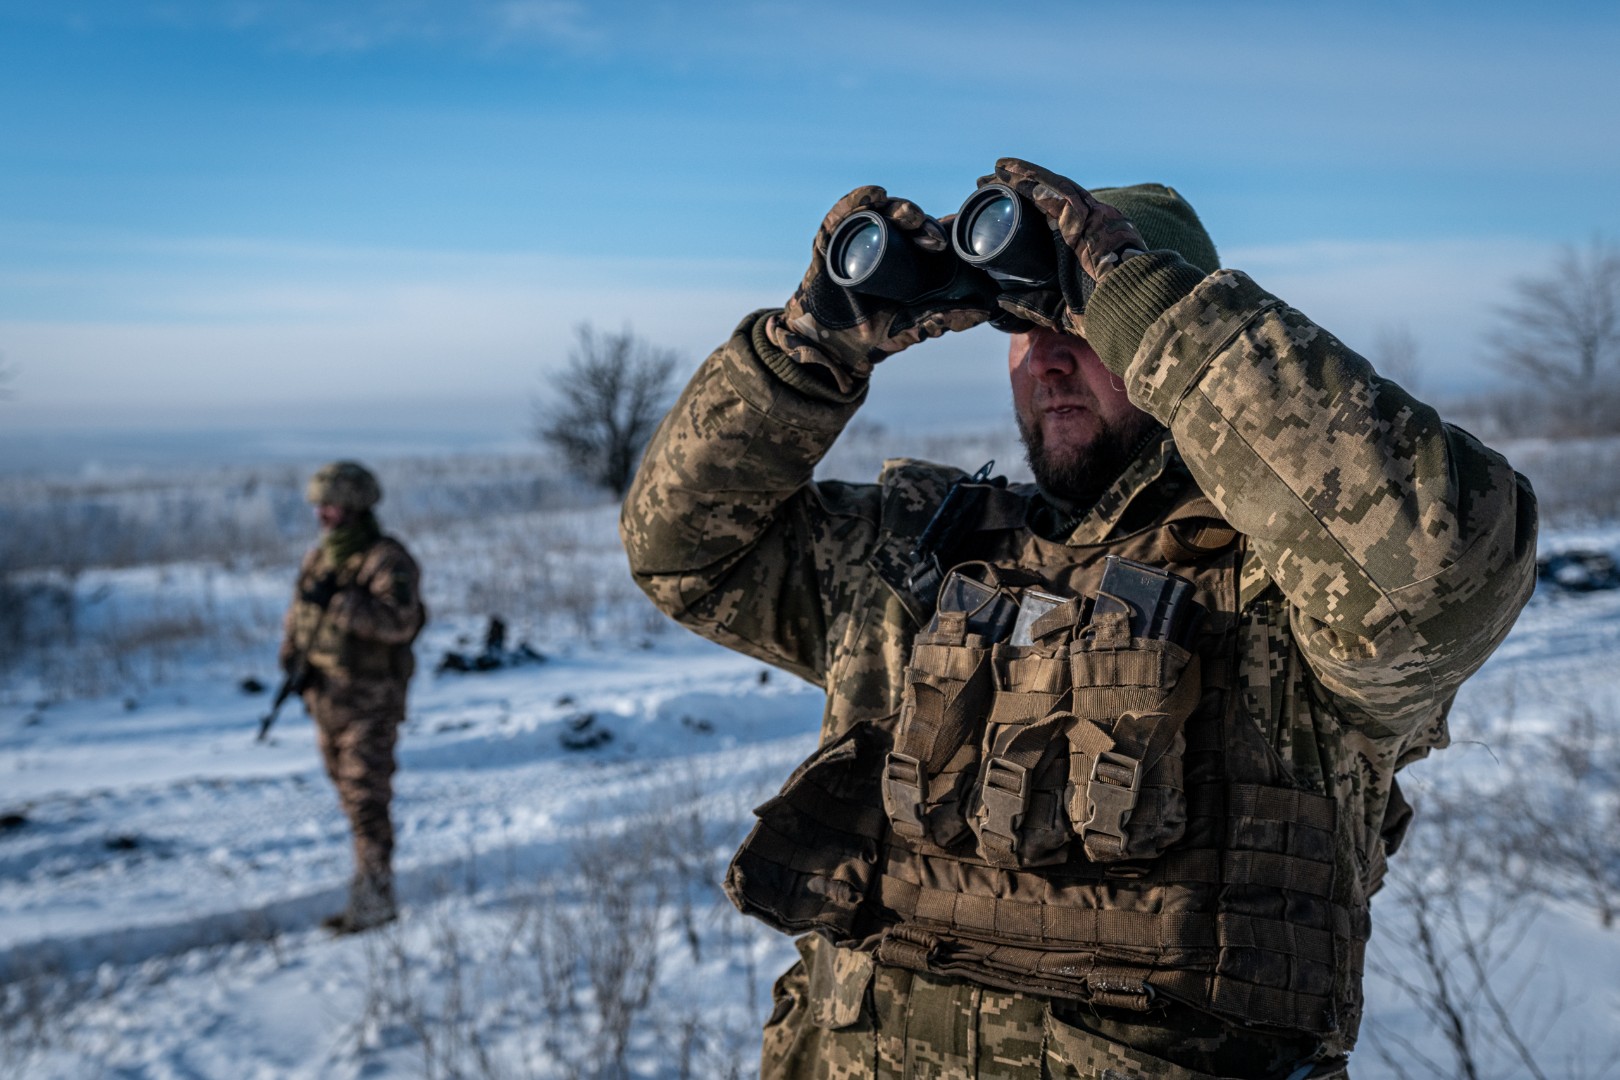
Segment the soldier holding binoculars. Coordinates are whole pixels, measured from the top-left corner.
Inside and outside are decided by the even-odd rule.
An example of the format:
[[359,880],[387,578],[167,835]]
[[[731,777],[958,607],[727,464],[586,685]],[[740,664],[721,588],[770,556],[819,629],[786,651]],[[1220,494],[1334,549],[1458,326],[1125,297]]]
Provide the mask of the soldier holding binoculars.
[[[621,527],[635,577],[657,604],[692,630],[818,683],[828,694],[820,747],[766,806],[728,871],[727,891],[742,910],[797,935],[802,960],[778,980],[761,1069],[765,1077],[1342,1077],[1357,1034],[1369,904],[1409,815],[1393,779],[1398,768],[1446,742],[1446,716],[1458,688],[1504,637],[1534,585],[1535,501],[1528,483],[1500,456],[1373,371],[1364,359],[1240,272],[1222,269],[1198,217],[1176,190],[1155,184],[1091,191],[1026,161],[1003,158],[956,215],[940,220],[874,186],[840,199],[820,227],[809,272],[782,309],[752,313],[700,369],[655,436],[624,507]],[[814,481],[813,468],[863,401],[877,363],[923,340],[989,322],[1008,333],[1013,409],[1036,482],[1022,485],[917,461],[891,461],[874,485]]]

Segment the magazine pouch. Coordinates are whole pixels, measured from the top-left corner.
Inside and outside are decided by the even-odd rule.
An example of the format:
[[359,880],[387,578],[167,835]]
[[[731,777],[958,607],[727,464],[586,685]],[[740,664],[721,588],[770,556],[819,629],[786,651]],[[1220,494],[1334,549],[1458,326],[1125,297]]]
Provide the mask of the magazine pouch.
[[947,848],[967,835],[968,798],[977,773],[980,750],[978,737],[995,691],[990,661],[993,644],[1010,634],[1018,610],[1018,588],[1037,579],[1020,571],[1000,569],[981,563],[965,563],[951,570],[941,585],[938,605],[928,629],[916,638],[905,674],[905,685],[893,745],[884,763],[881,781],[883,804],[895,834],[909,841],[923,840]]
[[1066,860],[1074,838],[1063,807],[1068,776],[1067,733],[1075,718],[1063,707],[1069,688],[1068,637],[1072,632],[1077,603],[1068,601],[1066,617],[1048,621],[1054,629],[1027,644],[999,643],[992,651],[992,667],[997,687],[980,742],[982,762],[977,780],[973,828],[978,856],[993,865],[1011,868],[1042,866]]
[[1127,612],[1097,611],[1070,647],[1072,723],[1067,728],[1069,761],[1066,806],[1068,819],[1091,861],[1105,863],[1156,857],[1183,835],[1187,818],[1187,803],[1183,780],[1184,724],[1201,698],[1200,660],[1182,645],[1165,638],[1135,636]]

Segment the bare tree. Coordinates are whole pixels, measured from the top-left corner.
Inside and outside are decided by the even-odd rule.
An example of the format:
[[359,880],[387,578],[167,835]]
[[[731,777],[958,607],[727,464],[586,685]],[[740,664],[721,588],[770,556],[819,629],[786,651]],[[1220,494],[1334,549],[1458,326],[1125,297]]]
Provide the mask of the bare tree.
[[534,437],[560,451],[578,473],[622,498],[631,482],[641,454],[668,405],[678,354],[638,338],[628,327],[618,333],[598,332],[589,323],[579,325],[567,368],[557,377],[554,395],[536,401],[534,408]]
[[1596,235],[1585,250],[1566,248],[1548,274],[1523,278],[1514,284],[1512,300],[1496,309],[1501,325],[1492,339],[1493,364],[1504,373],[1529,380],[1549,401],[1568,434],[1591,434],[1620,422],[1620,417],[1612,407],[1613,389],[1604,382],[1620,361],[1620,249]]

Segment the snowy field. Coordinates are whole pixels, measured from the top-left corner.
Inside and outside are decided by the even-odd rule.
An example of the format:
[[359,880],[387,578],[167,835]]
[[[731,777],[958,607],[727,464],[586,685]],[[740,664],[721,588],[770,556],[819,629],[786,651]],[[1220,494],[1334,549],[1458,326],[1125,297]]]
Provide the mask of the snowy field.
[[[772,980],[793,958],[792,943],[735,914],[718,889],[726,862],[758,805],[813,748],[822,703],[815,689],[665,625],[628,582],[610,508],[564,487],[524,479],[537,465],[514,458],[411,463],[380,471],[392,491],[381,515],[419,554],[432,621],[419,646],[394,802],[402,918],[393,927],[337,941],[312,927],[341,904],[349,867],[347,832],[300,708],[290,703],[267,746],[252,740],[269,695],[243,692],[244,677],[271,683],[279,619],[306,530],[294,469],[246,482],[242,473],[57,485],[49,509],[26,482],[0,489],[0,530],[8,539],[0,665],[0,1078],[725,1077],[752,1073]],[[1456,707],[1453,747],[1403,774],[1422,819],[1376,905],[1366,1024],[1355,1076],[1620,1077],[1620,925],[1602,925],[1620,893],[1619,590],[1581,594],[1544,588]],[[475,651],[492,612],[546,659],[484,674],[434,671],[446,651]],[[1543,551],[1582,547],[1620,554],[1620,526],[1573,516],[1544,530]],[[100,554],[58,538],[74,521],[103,532]],[[178,514],[195,541],[185,551],[158,543]],[[844,476],[871,470],[858,445],[846,452]],[[989,446],[954,456],[1013,460]]]

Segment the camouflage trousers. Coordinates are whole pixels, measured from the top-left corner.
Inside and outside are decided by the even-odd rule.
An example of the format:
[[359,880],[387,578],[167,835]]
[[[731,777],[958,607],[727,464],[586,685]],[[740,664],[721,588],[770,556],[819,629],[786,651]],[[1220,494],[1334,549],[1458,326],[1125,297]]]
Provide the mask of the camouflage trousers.
[[1142,1077],[1188,1080],[1265,1077],[1281,1080],[1348,1080],[1343,1063],[1311,1064],[1295,1042],[1272,1044],[1232,1039],[1211,1019],[1138,1024],[1157,1050],[1222,1071],[1199,1071],[1124,1045],[1101,1033],[1123,1025],[1090,1014],[1079,1016],[1085,1007],[876,964],[867,955],[836,948],[811,936],[797,943],[802,959],[775,983],[773,1015],[765,1027],[761,1074],[763,1080],[1119,1080]]
[[327,770],[352,829],[356,876],[390,877],[394,835],[389,811],[398,727],[404,720],[405,683],[393,680],[333,682],[306,692],[304,700],[316,724],[317,741]]

